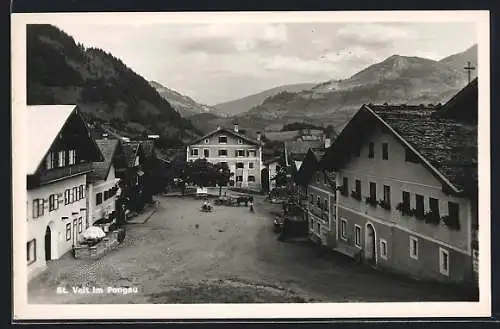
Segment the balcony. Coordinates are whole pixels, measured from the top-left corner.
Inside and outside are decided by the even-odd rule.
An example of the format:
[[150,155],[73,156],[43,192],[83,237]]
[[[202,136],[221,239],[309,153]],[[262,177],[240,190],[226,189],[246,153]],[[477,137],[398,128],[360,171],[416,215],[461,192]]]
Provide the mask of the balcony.
[[38,177],[38,181],[40,185],[47,184],[53,181],[72,176],[79,174],[83,174],[92,170],[92,162],[85,162],[87,163],[82,163],[58,168],[54,168],[40,173]]

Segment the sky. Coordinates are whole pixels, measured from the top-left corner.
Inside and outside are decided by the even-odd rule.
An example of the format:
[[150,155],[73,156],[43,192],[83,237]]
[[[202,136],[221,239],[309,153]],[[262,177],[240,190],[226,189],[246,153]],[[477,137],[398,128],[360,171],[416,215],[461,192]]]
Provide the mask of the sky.
[[403,22],[347,23],[297,22],[281,23],[277,22],[171,23],[132,24],[128,23],[106,25],[101,21],[52,22],[87,47],[97,47],[111,53],[147,80],[154,80],[203,104],[212,105],[250,95],[279,85],[310,82],[322,82],[333,79],[344,79],[372,64],[379,62],[394,54],[423,57],[437,60],[465,50],[477,42],[477,32],[473,23],[451,22]]

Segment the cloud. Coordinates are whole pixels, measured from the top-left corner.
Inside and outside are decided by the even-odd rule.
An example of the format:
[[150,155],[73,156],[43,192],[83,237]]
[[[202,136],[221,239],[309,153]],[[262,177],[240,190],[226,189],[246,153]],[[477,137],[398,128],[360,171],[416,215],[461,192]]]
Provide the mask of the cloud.
[[391,46],[401,40],[406,40],[414,38],[416,36],[411,29],[392,25],[376,24],[348,24],[338,30],[336,34],[337,40],[344,43],[359,44],[369,47],[382,48]]

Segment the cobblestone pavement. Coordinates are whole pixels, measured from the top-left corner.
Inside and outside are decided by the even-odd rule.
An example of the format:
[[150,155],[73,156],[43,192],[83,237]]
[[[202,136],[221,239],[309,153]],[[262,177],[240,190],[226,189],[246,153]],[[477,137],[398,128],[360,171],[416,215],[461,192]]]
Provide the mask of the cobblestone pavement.
[[[374,271],[340,255],[319,253],[317,248],[309,244],[280,242],[272,231],[272,210],[279,211],[279,205],[271,205],[256,197],[255,213],[251,213],[248,208],[216,206],[213,213],[200,212],[200,201],[189,198],[158,197],[157,211],[144,224],[127,224],[127,232],[124,242],[97,261],[75,260],[70,253],[56,261],[49,263],[47,270],[31,281],[28,287],[28,302],[33,303],[148,303],[299,302],[380,301],[466,300],[468,296],[446,287],[418,282]],[[72,287],[103,288],[103,293],[72,294]],[[137,292],[128,290],[107,292],[108,287],[120,287],[137,288]],[[65,287],[68,294],[57,294],[57,287]]]

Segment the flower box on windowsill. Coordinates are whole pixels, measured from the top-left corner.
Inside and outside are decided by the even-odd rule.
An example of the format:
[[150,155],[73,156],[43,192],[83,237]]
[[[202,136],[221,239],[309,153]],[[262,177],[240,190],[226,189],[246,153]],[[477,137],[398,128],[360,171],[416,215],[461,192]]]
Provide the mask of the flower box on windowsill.
[[424,213],[424,218],[426,223],[434,224],[435,225],[439,224],[441,220],[441,217],[436,213],[431,211]]
[[378,203],[376,199],[369,197],[365,197],[365,202],[370,205],[374,207],[377,207]]
[[405,205],[401,202],[397,204],[396,209],[396,210],[400,211],[403,216],[410,216],[410,217],[414,215],[414,209],[412,209],[408,206],[403,206]]
[[361,201],[361,194],[356,192],[357,191],[351,191],[351,197],[359,201]]
[[460,230],[460,223],[458,219],[459,218],[453,218],[449,216],[444,216],[443,218],[442,216],[442,220],[450,229],[459,230]]
[[380,207],[386,210],[390,210],[391,208],[390,204],[384,200],[379,200],[378,205],[379,203]]

